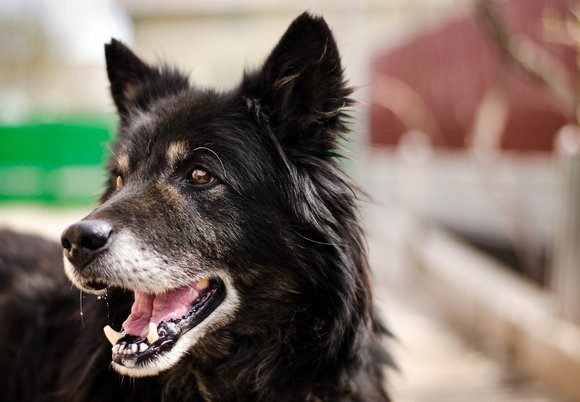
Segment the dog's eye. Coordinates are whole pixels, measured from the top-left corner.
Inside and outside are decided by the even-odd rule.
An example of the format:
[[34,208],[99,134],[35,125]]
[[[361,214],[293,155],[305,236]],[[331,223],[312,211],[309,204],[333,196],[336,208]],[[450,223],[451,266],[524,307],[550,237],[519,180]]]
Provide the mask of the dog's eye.
[[189,180],[192,185],[196,188],[201,189],[209,187],[215,183],[216,179],[212,176],[205,170],[201,168],[195,168],[191,173]]
[[116,188],[118,189],[122,187],[124,183],[123,177],[120,175],[119,174],[116,178]]

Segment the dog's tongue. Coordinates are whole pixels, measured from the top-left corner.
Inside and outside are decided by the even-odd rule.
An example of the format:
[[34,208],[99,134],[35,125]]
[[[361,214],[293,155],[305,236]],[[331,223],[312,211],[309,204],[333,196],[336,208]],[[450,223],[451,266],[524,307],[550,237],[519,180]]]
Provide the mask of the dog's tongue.
[[137,291],[134,292],[135,300],[132,306],[130,314],[122,325],[127,334],[137,336],[143,336],[147,335],[149,322],[153,322],[158,325],[161,321],[166,321],[173,318],[180,318],[186,314],[199,293],[193,286],[186,286],[158,295],[152,295]]
[[146,294],[141,292],[135,291],[134,294],[135,300],[132,306],[130,315],[128,317],[122,325],[125,331],[129,334],[137,336],[141,336],[144,329],[147,329],[149,321],[151,320],[153,314],[154,302],[155,296]]

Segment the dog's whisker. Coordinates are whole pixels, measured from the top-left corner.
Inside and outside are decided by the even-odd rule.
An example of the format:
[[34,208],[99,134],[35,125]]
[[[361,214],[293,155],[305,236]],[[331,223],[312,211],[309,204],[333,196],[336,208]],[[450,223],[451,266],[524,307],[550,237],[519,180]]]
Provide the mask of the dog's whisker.
[[301,233],[296,232],[297,235],[306,240],[316,244],[329,246],[340,247],[348,247],[344,244],[337,243],[323,242],[314,240],[302,235]]

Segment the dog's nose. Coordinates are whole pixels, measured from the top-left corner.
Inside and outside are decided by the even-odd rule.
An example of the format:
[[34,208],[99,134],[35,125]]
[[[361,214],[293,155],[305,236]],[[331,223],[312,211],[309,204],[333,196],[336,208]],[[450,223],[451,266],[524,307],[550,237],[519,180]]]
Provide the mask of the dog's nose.
[[61,237],[61,244],[65,250],[65,254],[69,261],[79,269],[84,267],[93,259],[96,254],[104,249],[108,242],[112,232],[112,226],[108,222],[101,220],[88,220],[74,223],[65,229]]

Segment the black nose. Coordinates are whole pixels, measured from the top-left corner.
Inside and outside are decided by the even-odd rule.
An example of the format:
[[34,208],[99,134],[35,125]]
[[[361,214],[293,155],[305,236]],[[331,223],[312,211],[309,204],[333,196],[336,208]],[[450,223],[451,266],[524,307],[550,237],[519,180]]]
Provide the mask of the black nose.
[[100,220],[88,220],[75,223],[65,229],[61,237],[61,243],[65,250],[65,254],[70,262],[78,268],[82,268],[88,264],[98,253],[104,249],[108,242],[112,232],[112,227],[108,222]]

